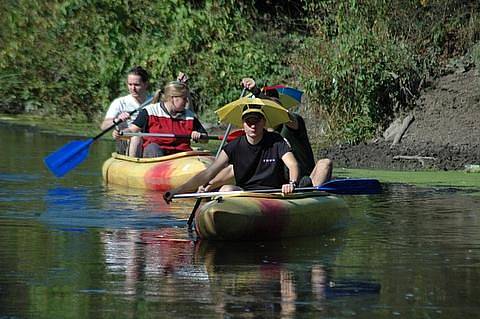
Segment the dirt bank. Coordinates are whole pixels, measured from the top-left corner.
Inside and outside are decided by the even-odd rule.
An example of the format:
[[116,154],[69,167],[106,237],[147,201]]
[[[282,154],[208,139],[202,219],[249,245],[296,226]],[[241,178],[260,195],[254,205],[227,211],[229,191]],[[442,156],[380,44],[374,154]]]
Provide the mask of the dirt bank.
[[342,145],[320,150],[317,156],[321,158],[327,157],[333,159],[336,167],[359,168],[398,169],[404,170],[421,169],[428,169],[453,170],[464,169],[466,164],[480,164],[480,77],[474,68],[470,70],[456,70],[434,81],[430,87],[423,92],[416,102],[416,106],[412,114],[414,118],[398,144],[393,145],[391,140],[387,141],[383,136],[378,138],[371,142],[353,146]]

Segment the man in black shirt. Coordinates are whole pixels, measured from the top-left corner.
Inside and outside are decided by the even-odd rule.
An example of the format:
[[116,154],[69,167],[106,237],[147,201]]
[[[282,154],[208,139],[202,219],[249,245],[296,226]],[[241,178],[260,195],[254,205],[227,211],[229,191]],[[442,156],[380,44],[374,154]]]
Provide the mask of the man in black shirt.
[[[325,182],[331,179],[333,167],[332,160],[326,158],[315,161],[304,120],[300,115],[289,111],[290,122],[281,124],[274,129],[290,143],[293,153],[299,165],[300,176],[299,185],[301,187],[316,186],[321,185]],[[255,96],[261,98],[269,98],[279,102],[279,96],[276,90],[261,91],[256,85],[255,81],[251,78],[243,78],[241,84]],[[228,176],[222,178],[227,181]]]
[[[192,191],[196,191],[199,186],[206,184],[231,163],[235,175],[236,185],[224,185],[219,191],[266,189],[281,188],[284,194],[293,193],[299,178],[299,171],[298,164],[287,141],[277,133],[265,131],[266,117],[261,105],[245,105],[242,115],[243,128],[246,134],[238,138],[225,146],[212,165],[192,178],[184,184],[172,190],[165,193],[164,198],[169,203],[175,194]],[[289,170],[289,180],[286,180],[284,172],[286,166]]]

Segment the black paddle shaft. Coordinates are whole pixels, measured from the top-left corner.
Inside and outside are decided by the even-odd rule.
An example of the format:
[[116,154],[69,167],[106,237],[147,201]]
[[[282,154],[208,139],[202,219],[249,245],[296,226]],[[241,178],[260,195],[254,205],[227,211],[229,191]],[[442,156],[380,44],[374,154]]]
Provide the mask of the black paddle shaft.
[[[93,136],[93,140],[97,140],[98,139],[119,124],[123,122],[123,120],[116,121],[114,120],[112,125],[110,126],[94,137]],[[142,109],[152,101],[152,98],[149,98],[141,104],[138,108],[133,110],[127,113],[130,115],[134,114],[136,112],[141,110]]]

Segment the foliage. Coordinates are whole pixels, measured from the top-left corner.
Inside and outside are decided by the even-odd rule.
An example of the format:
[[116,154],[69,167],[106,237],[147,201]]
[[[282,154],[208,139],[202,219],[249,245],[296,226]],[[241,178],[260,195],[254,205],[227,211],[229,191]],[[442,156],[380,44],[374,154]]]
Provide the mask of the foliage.
[[479,67],[480,69],[480,42],[478,42],[473,46],[471,54],[474,62],[478,70]]
[[152,90],[160,88],[180,71],[186,72],[192,80],[191,86],[199,94],[203,112],[216,107],[238,96],[240,78],[245,75],[254,76],[266,74],[273,80],[281,79],[286,68],[280,55],[285,53],[282,47],[265,41],[255,34],[250,2],[240,3],[232,0],[222,1],[205,1],[196,3],[175,0],[161,1],[80,0],[46,1],[33,0],[7,3],[5,19],[7,26],[4,39],[5,46],[0,49],[0,67],[3,99],[0,109],[12,112],[34,111],[47,115],[52,114],[73,119],[89,121],[102,114],[113,98],[126,92],[124,83],[126,71],[134,65],[142,65],[150,71],[152,76]]
[[425,80],[440,73],[442,61],[456,54],[463,54],[478,36],[480,29],[479,25],[478,4],[455,1],[440,0],[436,1],[393,1],[375,0],[361,1],[353,0],[340,2],[334,1],[318,1],[303,0],[304,5],[313,34],[307,37],[299,52],[292,59],[292,63],[298,67],[300,76],[309,97],[309,112],[326,119],[330,138],[355,143],[373,136],[378,130],[383,128],[396,114],[411,107],[415,97]]
[[[329,126],[330,132],[335,138],[340,138],[352,143],[372,137],[377,127],[393,116],[395,103],[406,99],[405,92],[400,89],[404,82],[408,82],[410,77],[415,77],[413,60],[409,53],[409,46],[405,43],[394,40],[387,27],[380,19],[378,10],[373,14],[366,8],[339,4],[336,8],[335,19],[327,19],[328,24],[319,24],[316,35],[307,39],[293,60],[300,69],[301,79],[310,98],[309,104],[317,114],[325,118]],[[335,25],[330,24],[335,20]]]
[[261,84],[285,84],[305,89],[309,118],[321,117],[326,120],[328,136],[333,140],[342,140],[354,143],[373,136],[397,114],[411,107],[418,92],[431,77],[440,73],[442,63],[453,56],[466,53],[480,38],[480,3],[461,0],[410,0],[285,1],[281,3],[250,0],[238,1],[132,0],[7,0],[0,3],[2,31],[0,35],[0,111],[11,113],[32,113],[47,116],[54,115],[70,121],[87,121],[98,120],[115,97],[126,93],[125,74],[133,65],[140,65],[150,70],[152,91],[160,88],[180,71],[187,73],[203,119],[214,120],[213,110],[240,96],[240,78],[247,76],[255,78]]
[[27,108],[36,109],[50,88],[55,86],[50,74],[44,70],[43,65],[47,64],[52,60],[48,60],[48,52],[51,46],[51,39],[46,31],[52,26],[52,19],[47,19],[46,16],[53,5],[40,2],[19,0],[2,2],[3,8],[1,17],[2,29],[0,45],[0,57],[2,108],[13,111],[18,111]]

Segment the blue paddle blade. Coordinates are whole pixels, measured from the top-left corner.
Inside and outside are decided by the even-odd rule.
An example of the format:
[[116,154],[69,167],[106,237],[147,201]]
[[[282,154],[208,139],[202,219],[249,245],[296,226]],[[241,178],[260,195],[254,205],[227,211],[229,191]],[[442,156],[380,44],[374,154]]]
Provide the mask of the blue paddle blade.
[[380,293],[381,285],[377,283],[371,282],[361,282],[348,281],[344,282],[330,282],[331,284],[325,286],[325,294],[326,298],[340,297],[345,296],[351,296],[363,294],[376,294]]
[[327,182],[320,186],[316,187],[319,191],[324,191],[336,194],[376,194],[381,193],[382,189],[379,181],[375,179],[361,178],[357,179],[342,179],[332,180]]
[[277,88],[277,90],[280,94],[284,94],[289,96],[293,98],[300,103],[301,102],[301,98],[303,94],[303,91],[300,91],[300,90],[288,87],[283,87],[281,88]]
[[65,145],[56,151],[45,158],[44,162],[51,172],[57,177],[62,177],[71,170],[78,165],[88,156],[89,146],[93,143],[94,139],[89,139],[84,141],[73,141]]

